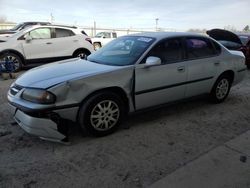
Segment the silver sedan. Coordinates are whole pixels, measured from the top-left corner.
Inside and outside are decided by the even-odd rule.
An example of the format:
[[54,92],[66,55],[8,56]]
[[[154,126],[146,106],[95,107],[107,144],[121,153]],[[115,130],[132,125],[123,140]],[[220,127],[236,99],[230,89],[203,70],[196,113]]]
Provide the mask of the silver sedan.
[[202,94],[208,94],[214,103],[219,103],[225,100],[229,93],[231,87],[241,81],[246,73],[245,58],[241,52],[228,50],[211,38],[202,35],[186,33],[168,32],[152,32],[126,36],[118,38],[96,52],[89,56],[87,60],[73,59],[54,63],[29,70],[12,84],[8,93],[8,99],[16,122],[27,132],[48,140],[57,141],[63,141],[67,140],[68,121],[76,122],[88,133],[98,136],[103,136],[113,132],[127,113],[178,100]]

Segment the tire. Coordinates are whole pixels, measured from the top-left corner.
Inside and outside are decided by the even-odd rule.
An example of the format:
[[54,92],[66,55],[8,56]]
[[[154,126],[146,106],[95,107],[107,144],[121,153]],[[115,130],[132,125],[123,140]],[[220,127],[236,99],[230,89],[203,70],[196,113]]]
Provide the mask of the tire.
[[94,49],[97,50],[101,48],[101,44],[99,43],[94,43]]
[[5,53],[0,56],[0,61],[6,61],[6,59],[10,61],[13,61],[14,63],[14,72],[17,72],[21,70],[23,65],[22,62],[21,58],[17,55],[14,53]]
[[84,50],[79,50],[75,52],[73,56],[74,57],[80,57],[82,59],[86,59],[87,57],[90,53]]
[[122,120],[124,116],[125,111],[124,107],[124,103],[120,96],[112,92],[107,91],[103,91],[91,97],[84,103],[80,109],[78,116],[78,122],[84,133],[99,137],[101,136],[105,136],[114,132],[118,127]]
[[230,91],[231,86],[232,82],[232,80],[230,76],[226,74],[224,74],[219,77],[215,83],[212,90],[210,94],[210,99],[211,97],[212,102],[216,103],[220,103],[224,101],[227,97]]

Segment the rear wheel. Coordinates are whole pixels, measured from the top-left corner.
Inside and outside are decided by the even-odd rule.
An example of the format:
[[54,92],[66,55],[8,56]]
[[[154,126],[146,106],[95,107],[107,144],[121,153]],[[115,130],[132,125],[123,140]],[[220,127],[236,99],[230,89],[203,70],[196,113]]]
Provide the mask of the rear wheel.
[[218,103],[220,103],[224,101],[227,97],[229,93],[231,87],[231,83],[232,81],[230,77],[230,76],[225,74],[225,75],[220,76],[215,83],[212,90],[210,94],[210,96],[213,102]]
[[74,57],[80,57],[82,59],[86,59],[87,57],[90,53],[84,50],[79,50],[75,52],[73,56]]
[[101,48],[101,44],[99,43],[94,43],[94,49],[97,50]]
[[13,71],[16,72],[20,70],[21,70],[22,66],[22,61],[20,57],[14,53],[5,53],[1,55],[0,58],[0,62],[4,62],[6,61],[13,62],[14,64]]
[[89,98],[86,103],[82,106],[79,112],[78,120],[81,127],[84,131],[91,134],[95,136],[104,136],[112,133],[116,130],[122,119],[124,115],[124,104],[122,99],[116,94],[112,92],[107,91],[103,91]]

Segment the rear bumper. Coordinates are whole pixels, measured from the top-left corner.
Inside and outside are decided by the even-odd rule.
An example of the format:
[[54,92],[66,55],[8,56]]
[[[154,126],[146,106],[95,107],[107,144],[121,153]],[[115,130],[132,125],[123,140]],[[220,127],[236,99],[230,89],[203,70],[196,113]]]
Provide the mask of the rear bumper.
[[15,107],[11,105],[10,106],[11,111],[14,116],[15,121],[17,122],[20,127],[28,133],[33,135],[38,136],[44,139],[57,140],[59,141],[65,139],[63,138],[67,137],[58,131],[58,126],[55,122],[50,119],[45,118],[41,118],[33,117],[23,112]]

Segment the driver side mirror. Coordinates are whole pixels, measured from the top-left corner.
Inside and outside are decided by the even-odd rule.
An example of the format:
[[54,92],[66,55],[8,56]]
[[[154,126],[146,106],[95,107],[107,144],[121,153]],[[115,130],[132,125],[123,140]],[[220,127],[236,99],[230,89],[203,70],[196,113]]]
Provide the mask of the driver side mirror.
[[25,38],[25,40],[27,43],[31,41],[32,39],[33,38],[29,35],[27,35],[23,38]]
[[150,56],[146,59],[145,68],[147,68],[149,67],[161,65],[161,59],[157,57],[151,56]]

